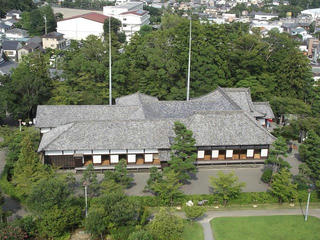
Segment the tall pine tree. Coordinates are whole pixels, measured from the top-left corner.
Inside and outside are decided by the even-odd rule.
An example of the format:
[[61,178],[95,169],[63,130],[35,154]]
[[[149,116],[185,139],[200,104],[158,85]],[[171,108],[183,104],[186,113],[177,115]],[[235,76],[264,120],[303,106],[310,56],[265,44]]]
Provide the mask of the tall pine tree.
[[179,122],[174,122],[174,131],[176,135],[174,142],[171,147],[171,154],[170,169],[177,173],[177,176],[180,182],[183,182],[190,179],[190,173],[196,172],[196,168],[194,164],[196,160],[196,149],[195,145],[196,141],[193,137],[193,132],[187,129],[183,124]]

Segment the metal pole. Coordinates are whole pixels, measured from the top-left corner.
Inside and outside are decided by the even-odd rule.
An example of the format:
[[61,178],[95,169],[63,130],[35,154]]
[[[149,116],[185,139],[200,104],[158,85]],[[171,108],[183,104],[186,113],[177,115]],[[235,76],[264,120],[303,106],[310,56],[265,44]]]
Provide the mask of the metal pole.
[[189,38],[189,51],[188,68],[187,85],[187,101],[191,100],[190,99],[190,76],[191,60],[191,42],[192,32],[191,34],[192,26],[192,14],[190,17],[190,21]]
[[46,15],[44,15],[45,27],[45,34],[47,34],[47,20]]
[[21,123],[22,119],[18,119],[19,123],[19,127],[20,133],[22,131],[22,127]]
[[87,217],[88,208],[87,197],[87,185],[83,186],[85,187],[85,216]]
[[112,75],[112,71],[111,64],[112,66],[111,57],[111,17],[109,17],[109,105],[112,105],[112,77],[111,73]]
[[307,221],[308,217],[309,205],[310,199],[311,191],[309,188],[308,193],[309,191],[308,196],[307,203],[305,217],[305,221]]

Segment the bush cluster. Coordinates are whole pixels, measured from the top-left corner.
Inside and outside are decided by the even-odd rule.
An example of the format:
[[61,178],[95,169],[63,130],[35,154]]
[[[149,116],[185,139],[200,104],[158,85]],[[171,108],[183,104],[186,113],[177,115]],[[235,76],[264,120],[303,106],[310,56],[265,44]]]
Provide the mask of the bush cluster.
[[[245,205],[255,203],[263,204],[266,203],[278,203],[278,198],[274,196],[268,192],[259,192],[255,193],[249,192],[243,192],[239,194],[238,198],[230,200],[229,203],[230,205],[234,204]],[[179,206],[190,200],[196,204],[202,200],[208,200],[207,205],[211,205],[222,204],[222,199],[220,199],[214,194],[203,194],[199,195],[185,195],[178,199],[174,200],[174,206]],[[152,207],[166,206],[160,199],[155,196],[131,196],[128,198],[132,198],[141,203],[143,206]],[[304,202],[307,201],[308,192],[304,190],[305,191],[298,191],[298,197],[296,201],[300,201]],[[314,192],[311,196],[310,201],[313,202],[320,202],[320,197]]]

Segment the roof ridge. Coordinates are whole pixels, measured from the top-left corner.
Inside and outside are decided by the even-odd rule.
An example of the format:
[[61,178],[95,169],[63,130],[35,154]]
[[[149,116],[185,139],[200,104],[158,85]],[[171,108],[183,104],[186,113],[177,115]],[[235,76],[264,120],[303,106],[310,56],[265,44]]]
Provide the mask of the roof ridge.
[[243,113],[248,120],[249,118],[249,121],[253,122],[259,129],[265,132],[274,139],[278,139],[276,137],[272,135],[269,131],[260,125],[259,125],[257,121],[255,120],[244,111],[243,112]]
[[228,94],[223,90],[224,89],[218,86],[217,89],[231,104],[232,105],[240,110],[241,110],[241,108],[237,103],[232,100],[230,96],[228,96]]
[[[70,122],[72,123],[68,123],[64,125],[58,126],[61,127],[66,126],[66,129],[59,134],[58,134],[49,142],[44,146],[43,145],[42,150],[46,147],[51,144],[55,141],[63,134],[71,128],[74,124],[74,122]],[[58,128],[58,127],[52,130],[53,131]],[[41,149],[38,149],[38,152],[40,152],[39,150]]]

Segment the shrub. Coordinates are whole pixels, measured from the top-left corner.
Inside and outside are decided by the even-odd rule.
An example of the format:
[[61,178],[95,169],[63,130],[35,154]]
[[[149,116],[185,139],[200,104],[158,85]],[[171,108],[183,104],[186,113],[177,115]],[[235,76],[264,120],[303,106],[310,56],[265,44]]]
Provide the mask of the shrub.
[[194,220],[201,217],[205,212],[205,208],[198,206],[190,206],[192,207],[187,206],[183,208],[185,209],[184,210],[186,215],[188,219],[193,220]]
[[183,220],[165,209],[161,209],[160,211],[150,223],[149,222],[148,228],[151,234],[157,238],[159,240],[182,240],[182,236],[184,229],[184,225]]
[[145,230],[140,230],[135,232],[134,232],[129,235],[128,240],[154,240],[153,236],[152,235],[152,234]]
[[261,177],[261,181],[265,183],[268,183],[268,185],[271,181],[272,176],[273,172],[272,169],[268,168],[266,169],[265,169]]
[[28,239],[28,235],[19,227],[17,227],[10,225],[7,225],[0,227],[0,239],[13,240],[21,240]]

